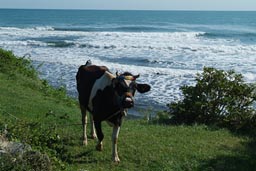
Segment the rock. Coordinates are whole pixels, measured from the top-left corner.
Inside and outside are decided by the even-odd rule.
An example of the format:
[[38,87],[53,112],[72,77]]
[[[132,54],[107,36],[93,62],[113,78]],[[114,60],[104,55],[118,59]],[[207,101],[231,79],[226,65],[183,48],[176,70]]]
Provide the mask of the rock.
[[0,135],[0,149],[2,152],[3,154],[3,152],[10,153],[12,155],[21,155],[26,152],[29,151],[33,150],[32,149],[30,145],[25,144],[18,142],[11,142],[6,139],[3,135]]
[[[31,168],[32,170],[39,171],[50,171],[52,170],[51,166],[51,162],[48,156],[37,151],[33,151],[30,145],[21,143],[19,142],[14,142],[8,141],[4,135],[0,135],[0,168],[15,168],[15,166],[18,168]],[[10,162],[4,162],[2,161],[12,161]]]
[[31,151],[32,149],[30,145],[24,144],[17,142],[9,142],[5,148],[6,151],[12,155],[21,155],[28,151]]

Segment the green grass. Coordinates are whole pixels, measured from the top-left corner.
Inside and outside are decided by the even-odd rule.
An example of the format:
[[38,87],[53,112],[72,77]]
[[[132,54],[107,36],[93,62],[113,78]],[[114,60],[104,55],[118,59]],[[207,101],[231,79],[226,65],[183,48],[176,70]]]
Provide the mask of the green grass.
[[[90,139],[87,147],[82,146],[81,136],[82,130],[80,123],[80,112],[78,106],[77,101],[66,96],[63,89],[57,90],[52,89],[45,81],[39,80],[36,76],[25,74],[22,68],[17,71],[11,67],[2,64],[0,67],[0,129],[3,129],[3,125],[7,123],[10,130],[11,138],[16,141],[31,142],[33,148],[49,155],[53,165],[54,170],[71,170],[69,171],[82,170],[95,171],[106,170],[137,170],[174,171],[195,170],[202,171],[223,170],[227,171],[256,170],[256,143],[253,137],[235,135],[225,129],[213,129],[203,125],[185,126],[170,126],[151,124],[142,119],[134,120],[126,119],[122,126],[118,141],[119,155],[121,162],[117,165],[111,162],[111,134],[112,128],[108,126],[104,121],[103,126],[103,131],[105,135],[104,144],[104,149],[101,153],[95,150],[96,140]],[[0,61],[5,56],[7,52],[2,51],[3,55],[0,54]],[[45,138],[49,144],[48,137],[51,141],[51,145],[43,143]],[[55,135],[60,137],[58,140]],[[16,60],[12,58],[8,60]]]

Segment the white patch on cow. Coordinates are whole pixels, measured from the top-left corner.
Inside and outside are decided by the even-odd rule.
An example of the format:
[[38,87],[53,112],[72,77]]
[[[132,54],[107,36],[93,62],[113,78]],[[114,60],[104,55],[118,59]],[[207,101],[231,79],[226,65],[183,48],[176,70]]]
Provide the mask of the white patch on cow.
[[132,82],[131,80],[124,80],[127,86],[129,87]]
[[93,111],[93,107],[92,102],[93,99],[96,95],[98,90],[104,90],[105,88],[106,87],[112,84],[112,79],[116,77],[115,76],[109,72],[107,70],[94,84],[91,92],[89,100],[89,104],[88,106],[91,111]]

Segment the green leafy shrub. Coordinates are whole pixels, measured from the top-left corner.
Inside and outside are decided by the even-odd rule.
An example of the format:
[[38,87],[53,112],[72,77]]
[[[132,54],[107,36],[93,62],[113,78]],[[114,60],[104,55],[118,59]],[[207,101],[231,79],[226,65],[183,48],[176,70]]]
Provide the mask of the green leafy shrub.
[[[24,144],[30,144],[35,151],[28,152],[27,155],[25,153],[22,158],[18,158],[18,160],[14,162],[10,163],[6,163],[5,165],[1,165],[1,167],[14,167],[14,171],[18,167],[23,168],[17,170],[27,170],[27,168],[34,168],[32,169],[38,168],[38,170],[42,170],[42,168],[46,168],[47,170],[51,170],[51,163],[53,164],[53,168],[57,169],[64,169],[64,164],[62,163],[66,161],[71,157],[63,143],[65,140],[60,137],[57,130],[55,125],[50,126],[46,126],[42,123],[33,121],[29,121],[9,119],[0,117],[0,135],[6,128],[8,126],[6,137],[11,141],[18,141]],[[0,162],[4,163],[4,160],[13,160],[8,155],[4,158],[0,158]],[[47,155],[40,155],[36,151],[49,155],[49,163],[47,158],[44,157]]]
[[0,72],[9,74],[10,75],[14,75],[15,73],[19,73],[26,76],[33,78],[35,78],[37,77],[37,73],[36,71],[31,64],[31,61],[27,59],[25,59],[25,55],[23,58],[19,58],[14,55],[11,51],[7,51],[0,48]]
[[160,111],[158,112],[157,112],[155,116],[150,120],[148,120],[152,123],[160,125],[159,124],[161,125],[162,124],[166,125],[171,124],[171,118],[168,112],[166,111]]
[[183,123],[187,124],[200,123],[210,125],[214,125],[227,127],[233,130],[248,130],[256,128],[256,122],[255,111],[252,105],[256,99],[255,86],[245,83],[241,74],[236,74],[233,70],[227,71],[219,70],[212,68],[204,68],[203,73],[197,74],[196,79],[196,86],[188,86],[186,85],[181,87],[181,90],[184,96],[184,99],[180,101],[172,103],[168,105],[170,110],[169,113],[172,117],[171,120],[176,123]]
[[0,170],[7,171],[30,171],[51,171],[52,169],[50,161],[47,155],[44,155],[38,152],[34,151],[28,151],[30,152],[26,152],[21,156],[13,156],[7,153],[1,156],[0,157]]

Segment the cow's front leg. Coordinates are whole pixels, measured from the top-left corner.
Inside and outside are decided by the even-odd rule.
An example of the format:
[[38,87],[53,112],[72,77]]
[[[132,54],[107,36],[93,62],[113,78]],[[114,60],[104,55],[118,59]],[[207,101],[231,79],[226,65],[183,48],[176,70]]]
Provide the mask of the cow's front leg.
[[119,157],[118,156],[117,145],[118,137],[120,129],[120,126],[115,126],[113,127],[112,138],[112,158],[113,162],[119,163],[120,161]]
[[101,151],[103,150],[103,142],[102,141],[104,137],[104,134],[102,133],[101,122],[94,122],[97,135],[98,139],[98,144],[96,146],[96,150]]

